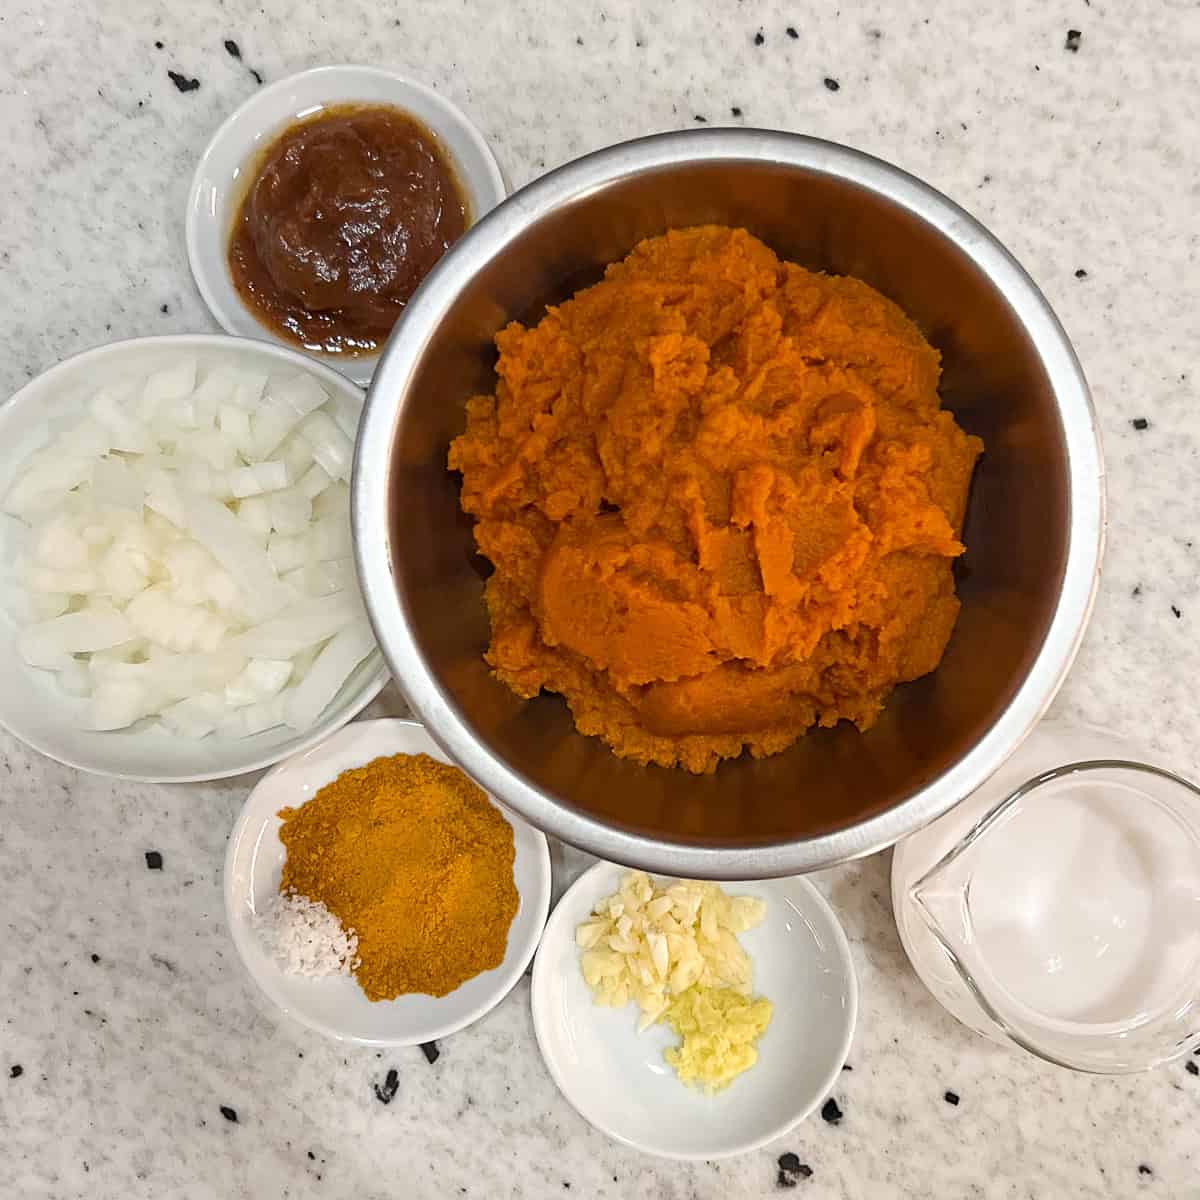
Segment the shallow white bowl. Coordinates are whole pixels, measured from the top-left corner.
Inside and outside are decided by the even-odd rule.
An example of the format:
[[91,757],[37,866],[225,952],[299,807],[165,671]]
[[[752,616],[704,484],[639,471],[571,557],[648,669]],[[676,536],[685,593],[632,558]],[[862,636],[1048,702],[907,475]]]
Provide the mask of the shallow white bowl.
[[546,920],[550,894],[550,860],[545,836],[503,809],[499,810],[513,828],[515,848],[514,879],[521,902],[509,931],[506,956],[499,967],[474,977],[446,996],[406,995],[391,1001],[369,1002],[353,977],[314,979],[285,973],[264,948],[252,925],[257,910],[278,892],[286,852],[278,836],[280,807],[301,805],[345,770],[361,766],[380,756],[425,753],[445,763],[450,761],[419,723],[397,719],[356,722],[305,753],[287,761],[265,776],[251,793],[229,840],[224,879],[226,914],[235,945],[251,977],[269,999],[305,1026],[339,1039],[377,1046],[405,1046],[429,1042],[460,1030],[489,1012],[515,985],[533,957]]
[[584,874],[561,899],[546,927],[533,973],[532,1004],[535,1034],[550,1073],[568,1101],[592,1124],[616,1140],[648,1153],[674,1159],[710,1160],[751,1151],[780,1136],[812,1112],[834,1086],[848,1053],[857,1013],[857,985],[846,938],[832,910],[809,881],[799,878],[722,884],[731,895],[754,895],[768,903],[764,923],[739,938],[753,959],[755,992],[773,1001],[774,1018],[759,1043],[759,1062],[713,1097],[683,1085],[663,1059],[663,1050],[679,1041],[664,1024],[638,1035],[636,1004],[616,1009],[595,1006],[582,976],[574,933],[600,900],[616,891],[626,868],[602,862]]
[[[469,201],[472,224],[505,199],[506,187],[496,160],[480,133],[457,107],[432,89],[385,70],[365,66],[335,65],[312,69],[284,79],[257,91],[224,122],[214,135],[197,166],[189,198],[186,223],[187,252],[196,285],[216,320],[230,333],[273,340],[297,349],[265,326],[239,296],[229,272],[227,251],[230,231],[248,181],[246,175],[261,150],[289,124],[329,106],[350,103],[388,104],[405,110],[435,134],[447,152]],[[363,386],[369,382],[380,355],[344,356],[312,353],[313,357],[330,364]]]
[[[69,766],[124,779],[163,782],[188,782],[223,778],[268,766],[317,742],[354,717],[379,693],[389,675],[377,649],[358,667],[313,727],[302,734],[283,726],[241,740],[213,735],[196,741],[172,736],[164,731],[137,729],[96,732],[79,728],[86,701],[63,694],[50,673],[27,668],[15,646],[17,627],[8,612],[0,612],[0,725],[38,751]],[[201,364],[218,354],[226,362],[232,356],[273,369],[284,367],[311,372],[330,393],[340,393],[361,404],[361,393],[344,376],[292,350],[269,343],[219,335],[177,335],[121,341],[87,351],[63,361],[32,380],[0,408],[0,496],[5,494],[19,471],[25,455],[43,439],[48,419],[78,412],[83,399],[109,379],[185,351],[195,355]]]

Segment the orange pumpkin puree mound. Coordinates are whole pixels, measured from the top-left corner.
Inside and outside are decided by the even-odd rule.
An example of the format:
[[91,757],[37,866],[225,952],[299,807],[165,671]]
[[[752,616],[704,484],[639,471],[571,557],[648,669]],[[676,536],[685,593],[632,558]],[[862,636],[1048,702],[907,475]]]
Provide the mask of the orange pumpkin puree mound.
[[603,738],[619,756],[703,773],[746,749],[758,757],[782,751],[813,725],[831,726],[844,718],[868,729],[894,686],[937,667],[959,611],[952,577],[971,474],[983,446],[939,406],[939,355],[896,305],[857,278],[824,276],[783,261],[747,231],[706,225],[643,241],[599,283],[548,312],[533,329],[512,323],[498,335],[497,392],[469,400],[466,431],[451,446],[449,467],[462,473],[462,507],[475,518],[477,547],[496,567],[485,588],[493,635],[486,659],[500,679],[522,698],[547,690],[565,696],[580,732]]

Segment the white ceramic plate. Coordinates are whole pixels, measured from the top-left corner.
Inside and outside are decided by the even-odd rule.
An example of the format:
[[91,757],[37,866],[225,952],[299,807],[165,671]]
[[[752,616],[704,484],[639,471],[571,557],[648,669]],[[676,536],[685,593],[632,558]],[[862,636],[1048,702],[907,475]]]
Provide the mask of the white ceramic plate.
[[[40,753],[81,770],[132,780],[183,782],[223,778],[268,766],[311,745],[351,719],[378,694],[389,675],[377,649],[354,672],[314,726],[303,734],[282,726],[241,740],[213,735],[197,740],[174,737],[163,731],[138,729],[97,732],[80,729],[85,700],[64,695],[49,673],[28,668],[17,653],[15,642],[17,627],[7,612],[0,611],[0,724]],[[361,404],[361,392],[343,376],[293,351],[264,342],[216,335],[181,335],[145,338],[109,344],[69,358],[36,377],[0,408],[0,496],[5,494],[19,471],[24,455],[48,439],[47,420],[80,412],[83,400],[108,380],[134,370],[146,369],[184,351],[195,355],[201,367],[216,356],[227,362],[232,357],[277,370],[282,367],[311,372],[330,393],[340,393]]]
[[679,1041],[667,1027],[655,1025],[639,1036],[635,1004],[618,1009],[595,1007],[581,973],[574,932],[598,901],[616,890],[626,869],[602,862],[583,875],[562,898],[547,925],[533,973],[532,1004],[536,1037],[550,1073],[566,1098],[590,1123],[620,1142],[649,1153],[676,1159],[710,1160],[750,1151],[780,1136],[812,1112],[834,1086],[849,1050],[857,1013],[857,986],[846,938],[831,908],[812,885],[802,878],[722,884],[730,895],[756,895],[768,903],[765,921],[739,939],[753,958],[755,992],[773,1001],[774,1017],[759,1043],[760,1061],[723,1091],[711,1097],[681,1084],[662,1056],[665,1049]]
[[[186,237],[190,265],[197,287],[216,320],[230,333],[282,341],[242,302],[229,274],[227,255],[229,233],[248,182],[246,175],[260,151],[289,124],[329,106],[356,102],[394,105],[411,114],[436,135],[445,148],[470,202],[472,224],[505,199],[506,189],[498,164],[480,133],[457,107],[432,89],[385,70],[360,66],[336,65],[316,68],[284,79],[258,91],[226,120],[210,141],[196,169],[188,203]],[[380,356],[312,355],[333,366],[363,386],[369,382]]]
[[506,956],[499,967],[476,976],[443,998],[409,994],[392,1001],[369,1002],[353,978],[340,977],[317,980],[285,973],[263,947],[253,927],[255,913],[277,892],[286,855],[278,836],[280,807],[300,805],[343,772],[385,755],[426,753],[442,762],[450,761],[419,723],[395,719],[356,722],[305,753],[287,761],[265,776],[252,792],[233,831],[226,858],[224,884],[226,912],[234,942],[250,975],[270,1000],[306,1026],[333,1037],[369,1045],[404,1046],[423,1043],[455,1033],[486,1014],[512,989],[532,959],[547,917],[550,893],[550,861],[545,836],[496,804],[513,829],[515,846],[514,879],[521,902],[509,931]]

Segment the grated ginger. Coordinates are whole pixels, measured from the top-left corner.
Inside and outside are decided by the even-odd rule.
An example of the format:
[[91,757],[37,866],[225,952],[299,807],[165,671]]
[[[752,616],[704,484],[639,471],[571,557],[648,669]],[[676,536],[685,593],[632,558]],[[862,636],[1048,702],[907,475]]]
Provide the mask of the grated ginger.
[[761,997],[750,999],[729,988],[708,988],[695,986],[673,999],[663,1018],[682,1039],[682,1045],[666,1049],[664,1056],[682,1082],[703,1087],[710,1094],[726,1087],[739,1075],[754,1065],[758,1058],[756,1043],[768,1026],[773,1014],[772,1002]]

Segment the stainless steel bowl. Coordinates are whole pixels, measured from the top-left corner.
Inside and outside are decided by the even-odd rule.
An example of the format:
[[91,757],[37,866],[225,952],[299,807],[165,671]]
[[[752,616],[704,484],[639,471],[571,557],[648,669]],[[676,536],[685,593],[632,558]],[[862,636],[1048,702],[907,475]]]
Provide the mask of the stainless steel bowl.
[[[1103,471],[1088,388],[1065,332],[1029,276],[980,224],[944,196],[893,166],[845,147],[776,131],[708,130],[661,135],[612,147],[562,167],[518,192],[467,234],[429,277],[393,333],[371,387],[358,442],[353,501],[358,567],[376,633],[397,680],[433,736],[484,787],[541,829],[608,859],[669,874],[732,879],[805,872],[881,849],[949,809],[995,771],[1042,715],[1072,662],[1093,601],[1103,542]],[[489,635],[482,593],[484,571],[458,503],[458,479],[446,471],[447,444],[462,429],[464,400],[494,386],[492,335],[510,319],[529,321],[591,281],[643,237],[706,221],[747,227],[784,257],[817,269],[857,275],[899,302],[944,354],[943,398],[963,426],[987,442],[970,501],[959,579],[962,613],[943,663],[933,675],[895,691],[880,722],[865,735],[846,725],[807,736],[786,753],[761,761],[738,759],[705,777],[618,760],[600,741],[576,734],[563,700],[548,695],[524,704],[491,677],[482,657]]]

